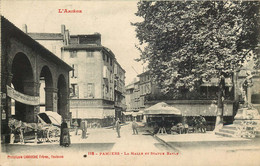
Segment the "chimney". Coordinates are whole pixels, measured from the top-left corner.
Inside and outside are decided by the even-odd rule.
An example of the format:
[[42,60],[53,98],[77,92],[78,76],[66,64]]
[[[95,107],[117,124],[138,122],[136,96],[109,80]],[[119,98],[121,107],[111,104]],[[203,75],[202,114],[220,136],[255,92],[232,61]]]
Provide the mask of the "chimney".
[[69,30],[65,30],[65,35],[64,33],[65,39],[65,45],[69,45],[70,39],[70,37]]
[[22,26],[22,31],[25,33],[27,33],[27,26],[28,25],[24,24]]
[[64,34],[66,29],[65,25],[62,24],[61,27],[61,34],[65,35]]

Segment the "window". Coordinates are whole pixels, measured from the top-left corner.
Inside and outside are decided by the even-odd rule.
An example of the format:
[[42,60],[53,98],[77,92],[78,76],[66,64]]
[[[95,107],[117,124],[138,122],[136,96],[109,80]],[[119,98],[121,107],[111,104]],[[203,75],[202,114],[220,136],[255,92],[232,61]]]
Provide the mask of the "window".
[[76,58],[77,56],[77,51],[70,51],[70,58]]
[[102,54],[103,59],[105,62],[106,56],[105,54]]
[[72,72],[71,78],[77,78],[78,74],[78,65],[74,64],[71,65],[73,69]]
[[85,97],[88,98],[94,98],[94,84],[92,83],[88,83],[87,85],[87,89]]
[[78,97],[79,92],[79,88],[77,84],[71,84],[71,96],[74,97]]
[[94,52],[92,51],[88,51],[87,53],[87,57],[94,57]]
[[110,90],[110,100],[113,100],[113,91],[111,87]]

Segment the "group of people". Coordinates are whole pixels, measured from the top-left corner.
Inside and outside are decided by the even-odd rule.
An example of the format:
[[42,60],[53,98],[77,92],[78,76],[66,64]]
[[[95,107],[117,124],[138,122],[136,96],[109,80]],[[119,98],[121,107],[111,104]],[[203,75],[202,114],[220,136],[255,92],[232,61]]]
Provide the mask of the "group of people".
[[188,122],[189,121],[185,118],[184,118],[182,123],[177,123],[177,125],[173,125],[171,129],[171,133],[176,132],[180,134],[186,133],[190,133],[188,132],[190,131],[189,124],[191,128],[192,127],[193,132],[200,132],[204,133],[206,132],[207,124],[206,119],[201,115],[197,117],[194,117]]
[[[121,123],[119,119],[118,117],[116,121],[114,119],[113,124],[113,131],[115,127],[116,129],[116,131],[119,139],[121,137],[120,134],[121,125],[119,124]],[[138,129],[137,131],[138,125],[136,121],[136,119],[134,119],[132,123],[132,125],[133,135],[137,135],[138,133]]]
[[206,119],[201,115],[197,117],[193,117],[192,120],[192,122],[193,130],[197,132],[198,130],[198,132],[202,132],[204,133],[206,132],[207,124]]
[[86,120],[82,120],[80,124],[80,126],[79,126],[77,121],[76,120],[73,124],[75,128],[75,135],[78,135],[78,129],[80,128],[82,132],[81,137],[82,139],[86,139],[87,137],[87,126],[88,124]]

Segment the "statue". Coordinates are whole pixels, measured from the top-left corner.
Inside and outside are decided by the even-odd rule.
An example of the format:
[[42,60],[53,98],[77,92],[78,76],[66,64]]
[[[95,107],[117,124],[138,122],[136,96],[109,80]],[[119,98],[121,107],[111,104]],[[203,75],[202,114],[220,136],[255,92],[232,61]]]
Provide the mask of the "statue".
[[252,75],[250,71],[247,71],[246,74],[247,75],[245,79],[242,84],[241,89],[243,90],[241,90],[243,101],[244,99],[244,106],[246,107],[250,107],[251,100],[249,100],[250,94],[248,93],[249,89],[249,88],[253,86],[252,77]]

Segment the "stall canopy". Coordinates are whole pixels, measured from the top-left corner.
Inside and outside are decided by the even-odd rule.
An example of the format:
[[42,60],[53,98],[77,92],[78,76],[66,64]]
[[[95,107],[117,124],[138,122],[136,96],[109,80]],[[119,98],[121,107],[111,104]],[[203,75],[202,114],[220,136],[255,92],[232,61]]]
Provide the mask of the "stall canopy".
[[180,110],[167,104],[163,102],[159,102],[161,103],[158,103],[150,107],[145,109],[143,113],[145,115],[170,115],[181,116],[182,114]]

